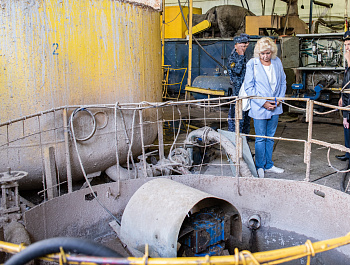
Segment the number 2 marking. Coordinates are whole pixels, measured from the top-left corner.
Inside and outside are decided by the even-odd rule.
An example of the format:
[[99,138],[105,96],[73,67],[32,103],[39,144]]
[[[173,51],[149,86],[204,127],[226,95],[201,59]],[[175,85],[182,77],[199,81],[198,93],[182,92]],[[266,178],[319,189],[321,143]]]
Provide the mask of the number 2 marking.
[[54,51],[53,50],[53,55],[57,55],[60,53],[57,52],[59,45],[58,43],[53,43]]

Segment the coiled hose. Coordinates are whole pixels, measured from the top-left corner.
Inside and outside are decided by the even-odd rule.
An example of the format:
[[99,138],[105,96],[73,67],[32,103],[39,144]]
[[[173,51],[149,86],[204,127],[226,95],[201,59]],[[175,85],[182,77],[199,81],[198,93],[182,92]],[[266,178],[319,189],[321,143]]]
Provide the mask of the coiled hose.
[[16,254],[11,257],[4,265],[23,265],[36,258],[42,257],[46,255],[60,252],[60,247],[62,247],[65,252],[77,253],[91,256],[104,257],[122,257],[120,254],[111,249],[104,246],[88,240],[79,238],[63,237],[58,237],[40,241],[30,245],[23,250]]

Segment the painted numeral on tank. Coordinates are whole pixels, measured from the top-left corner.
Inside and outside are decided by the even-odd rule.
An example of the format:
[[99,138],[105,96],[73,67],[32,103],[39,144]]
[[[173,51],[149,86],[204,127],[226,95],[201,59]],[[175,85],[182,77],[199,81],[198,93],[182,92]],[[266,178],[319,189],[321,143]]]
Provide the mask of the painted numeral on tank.
[[57,52],[59,45],[58,43],[53,43],[53,49],[54,47],[53,55],[57,55],[60,53]]

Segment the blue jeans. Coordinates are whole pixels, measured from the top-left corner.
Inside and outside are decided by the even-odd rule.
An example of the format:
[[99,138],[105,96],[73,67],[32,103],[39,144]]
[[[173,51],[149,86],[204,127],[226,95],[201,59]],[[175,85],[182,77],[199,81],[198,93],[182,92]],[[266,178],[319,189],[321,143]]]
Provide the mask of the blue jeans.
[[[256,168],[271,169],[274,164],[272,160],[272,156],[274,141],[273,139],[261,138],[256,137],[255,142],[255,158]],[[254,119],[254,123],[255,133],[257,135],[273,137],[276,131],[278,123],[279,115],[274,115],[269,119]]]
[[[243,117],[243,118],[239,120],[240,133],[250,134],[250,122],[251,118],[248,116],[248,112],[250,111],[243,111],[242,115]],[[230,108],[228,114],[228,131],[234,132],[236,131],[235,128],[235,105],[231,103]]]

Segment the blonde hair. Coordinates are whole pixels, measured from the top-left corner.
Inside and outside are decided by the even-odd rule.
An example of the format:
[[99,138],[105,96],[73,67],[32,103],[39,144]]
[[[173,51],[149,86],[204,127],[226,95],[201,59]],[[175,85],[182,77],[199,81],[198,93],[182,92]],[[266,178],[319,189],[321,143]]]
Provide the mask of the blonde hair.
[[271,38],[267,37],[262,37],[264,38],[259,39],[256,44],[254,50],[254,57],[259,57],[259,54],[264,51],[269,50],[271,51],[271,58],[274,59],[277,57],[277,46],[273,40]]

